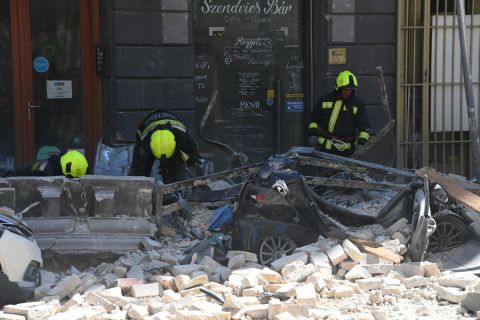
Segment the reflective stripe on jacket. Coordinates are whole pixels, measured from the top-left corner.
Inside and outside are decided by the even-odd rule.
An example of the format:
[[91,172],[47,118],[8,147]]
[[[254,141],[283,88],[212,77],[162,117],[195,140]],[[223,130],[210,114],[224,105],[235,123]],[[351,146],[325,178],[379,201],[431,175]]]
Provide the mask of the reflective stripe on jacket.
[[369,121],[365,106],[362,100],[353,94],[348,100],[342,100],[335,91],[319,99],[311,115],[308,130],[310,135],[315,135],[322,136],[328,140],[333,137],[340,141],[351,143],[355,140],[357,136],[369,140]]

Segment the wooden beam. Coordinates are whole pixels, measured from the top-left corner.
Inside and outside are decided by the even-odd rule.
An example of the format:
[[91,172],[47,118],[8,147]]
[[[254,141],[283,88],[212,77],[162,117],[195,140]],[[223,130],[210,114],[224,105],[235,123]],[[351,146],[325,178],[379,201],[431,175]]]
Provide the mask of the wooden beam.
[[464,205],[480,213],[480,197],[477,195],[467,190],[456,182],[451,178],[445,175],[439,173],[432,168],[425,167],[416,171],[416,174],[421,177],[427,175],[430,181],[437,183],[443,187],[449,196]]
[[358,246],[361,251],[369,253],[381,258],[386,259],[395,263],[401,263],[403,260],[403,256],[396,254],[390,250],[375,242],[376,241],[367,240],[351,236],[344,232],[340,230],[336,229],[331,231],[327,234],[327,237],[334,238],[342,240],[348,239],[357,246]]

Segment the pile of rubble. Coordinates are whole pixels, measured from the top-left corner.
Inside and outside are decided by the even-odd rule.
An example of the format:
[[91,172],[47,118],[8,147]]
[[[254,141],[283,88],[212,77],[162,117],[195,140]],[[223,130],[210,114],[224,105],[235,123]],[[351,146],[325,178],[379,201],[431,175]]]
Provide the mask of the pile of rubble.
[[[0,314],[0,319],[66,319],[251,319],[402,319],[423,317],[421,319],[470,319],[480,318],[480,278],[474,275],[442,272],[436,263],[429,262],[408,262],[396,264],[372,254],[363,252],[348,239],[342,240],[319,238],[317,242],[296,249],[295,253],[272,262],[270,267],[259,265],[255,254],[241,251],[228,251],[228,263],[222,266],[209,255],[202,256],[193,254],[188,264],[180,264],[188,256],[184,249],[196,243],[185,239],[176,239],[172,237],[164,237],[160,242],[145,238],[143,242],[144,250],[138,250],[123,256],[113,263],[106,263],[80,271],[72,267],[67,274],[57,274],[42,270],[42,285],[36,289],[33,302],[5,306]],[[403,254],[408,250],[400,237],[409,238],[408,226],[403,220],[386,230],[377,225],[349,231],[357,237],[375,240],[394,253]]]

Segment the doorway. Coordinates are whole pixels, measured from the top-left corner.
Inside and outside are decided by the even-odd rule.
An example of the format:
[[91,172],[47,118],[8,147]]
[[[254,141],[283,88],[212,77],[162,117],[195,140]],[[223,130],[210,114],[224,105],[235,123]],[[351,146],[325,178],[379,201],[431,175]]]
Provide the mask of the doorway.
[[0,133],[3,141],[0,147],[0,172],[38,160],[43,159],[50,154],[72,149],[78,149],[86,154],[92,164],[96,144],[102,135],[102,118],[100,90],[100,78],[95,72],[95,45],[99,40],[98,19],[98,0],[81,1],[77,0],[62,1],[48,0],[0,0],[0,66],[1,70],[0,91]]
[[[257,163],[265,160],[272,155],[287,151],[290,147],[304,144],[305,120],[304,52],[304,12],[305,0],[268,1],[264,0],[242,4],[235,0],[228,0],[218,4],[197,1],[193,3],[193,26],[195,61],[194,66],[195,94],[195,109],[197,124],[199,124],[209,104],[213,92],[218,92],[209,120],[205,125],[204,136],[229,146],[235,151],[247,155],[249,163]],[[215,171],[225,170],[230,164],[230,156],[223,151],[202,143],[199,149],[208,151],[203,157],[213,159]]]

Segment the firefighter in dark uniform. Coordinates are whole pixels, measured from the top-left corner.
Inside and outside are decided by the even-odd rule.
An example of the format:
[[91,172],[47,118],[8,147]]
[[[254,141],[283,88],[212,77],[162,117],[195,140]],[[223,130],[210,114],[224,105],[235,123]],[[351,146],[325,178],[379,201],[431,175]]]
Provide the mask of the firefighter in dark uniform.
[[363,145],[368,142],[369,136],[369,121],[364,102],[354,93],[359,84],[354,74],[349,71],[343,71],[338,74],[335,84],[335,90],[327,95],[320,98],[311,115],[308,130],[308,140],[310,145],[321,151],[347,157],[353,154],[355,150],[355,144]]
[[46,159],[37,161],[32,164],[16,170],[7,172],[3,177],[28,176],[58,176],[63,175],[69,178],[78,178],[86,174],[88,167],[88,163],[84,155],[80,152],[76,150],[71,150],[62,154],[53,154]]
[[162,177],[163,183],[167,184],[185,179],[186,169],[186,164],[193,165],[199,161],[198,150],[196,142],[191,138],[185,125],[176,115],[168,111],[162,110],[154,110],[145,117],[139,124],[137,128],[136,141],[134,149],[132,162],[129,173],[130,176],[149,176],[155,159],[159,159],[160,163],[159,169],[159,173]]

